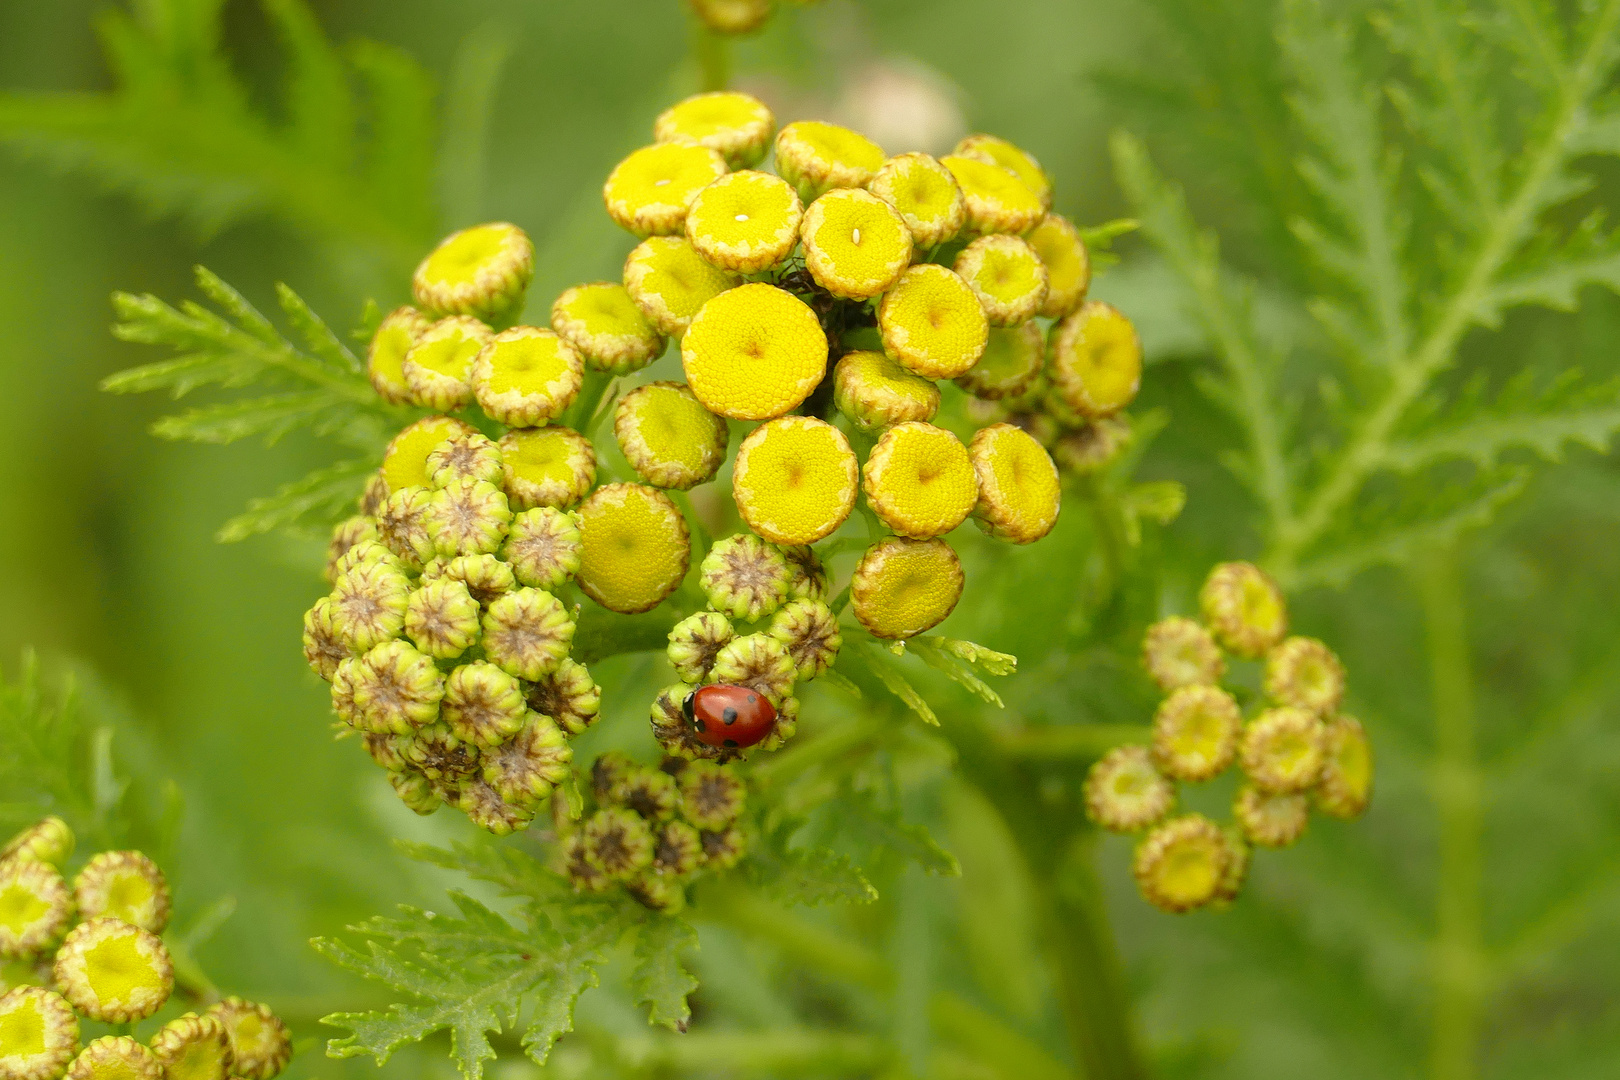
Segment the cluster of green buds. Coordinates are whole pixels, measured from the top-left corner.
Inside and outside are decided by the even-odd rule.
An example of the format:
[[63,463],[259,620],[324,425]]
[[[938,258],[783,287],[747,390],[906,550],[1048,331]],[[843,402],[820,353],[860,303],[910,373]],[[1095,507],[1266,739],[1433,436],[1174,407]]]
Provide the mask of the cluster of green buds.
[[[1084,788],[1089,817],[1104,829],[1145,834],[1136,847],[1133,871],[1144,898],[1166,911],[1179,912],[1232,900],[1243,886],[1253,846],[1279,848],[1293,844],[1304,834],[1312,805],[1335,818],[1354,819],[1368,807],[1372,784],[1372,749],[1360,722],[1339,710],[1345,693],[1345,671],[1335,654],[1318,639],[1289,635],[1286,602],[1274,582],[1252,563],[1234,562],[1215,566],[1200,593],[1201,621],[1173,615],[1150,626],[1144,639],[1144,660],[1148,673],[1165,695],[1153,718],[1151,745],[1121,745],[1093,765]],[[1242,777],[1232,804],[1232,821],[1224,826],[1197,812],[1172,817],[1180,784],[1203,784],[1237,764]],[[1228,659],[1258,669],[1259,692],[1247,691],[1228,675]]]
[[704,870],[723,870],[734,866],[746,852],[746,839],[738,823],[745,804],[746,786],[734,771],[708,761],[666,757],[658,769],[639,764],[619,752],[608,752],[594,760],[587,780],[595,809],[577,821],[558,821],[562,870],[580,892],[600,892],[617,886],[651,909],[673,913],[686,905],[685,886]]
[[[64,875],[74,852],[74,835],[62,819],[50,817],[23,831],[0,850],[0,1055],[0,1079],[12,1080],[270,1080],[281,1072],[292,1054],[287,1029],[268,1007],[232,997],[214,1001],[200,1013],[177,1011],[173,958],[162,936],[170,919],[171,899],[165,876],[153,861],[139,851],[108,851],[91,855],[70,882]],[[122,1032],[81,1042],[81,1020],[121,1026]],[[144,1042],[136,1037],[136,1023],[154,1018],[165,1008],[175,1016],[158,1026]]]

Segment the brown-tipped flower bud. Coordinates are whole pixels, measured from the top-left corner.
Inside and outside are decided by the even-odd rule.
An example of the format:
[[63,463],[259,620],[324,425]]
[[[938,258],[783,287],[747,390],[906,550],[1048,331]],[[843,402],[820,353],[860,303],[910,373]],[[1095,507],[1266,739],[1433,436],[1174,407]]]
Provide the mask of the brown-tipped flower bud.
[[188,1013],[164,1025],[154,1036],[149,1044],[153,1054],[162,1066],[165,1080],[227,1080],[233,1073],[234,1058],[227,1028],[216,1016]]
[[1021,238],[1002,234],[981,237],[968,245],[956,258],[952,269],[967,283],[979,300],[992,327],[1009,327],[1021,325],[1038,313],[1045,301],[1048,289],[1047,271],[1032,247]]
[[1178,913],[1194,909],[1212,901],[1220,894],[1230,858],[1228,845],[1220,829],[1201,814],[1190,814],[1167,821],[1147,835],[1137,846],[1133,862],[1133,874],[1145,899],[1164,911]]
[[165,876],[155,862],[139,851],[108,851],[93,856],[74,881],[74,895],[82,919],[105,917],[114,918],[160,935],[167,927],[171,912],[171,895]]
[[672,820],[661,824],[655,832],[654,851],[652,867],[656,873],[678,877],[691,874],[703,863],[703,851],[702,840],[698,830],[684,821]]
[[1168,692],[1186,686],[1216,684],[1225,671],[1225,662],[1211,634],[1200,623],[1184,617],[1171,616],[1151,625],[1143,638],[1143,661],[1149,675],[1160,688]]
[[955,552],[944,539],[919,540],[892,537],[876,543],[864,553],[851,578],[852,608],[859,623],[876,637],[903,640],[932,628],[950,615],[961,595],[966,580]]
[[431,658],[402,640],[384,642],[358,659],[350,675],[357,726],[365,731],[404,734],[433,721],[438,715],[444,680]]
[[719,870],[729,869],[739,863],[746,852],[746,839],[741,829],[732,826],[722,830],[701,832],[705,866]]
[[355,567],[340,577],[334,585],[328,607],[331,625],[341,643],[355,653],[362,653],[399,635],[403,629],[404,616],[410,592],[410,579],[395,566],[380,562]]
[[427,520],[433,505],[433,492],[426,487],[412,486],[394,491],[383,505],[377,517],[377,534],[382,543],[409,568],[416,569],[436,554],[427,526]]
[[489,554],[498,550],[504,540],[511,517],[507,496],[498,488],[484,481],[465,479],[453,481],[444,489],[434,493],[425,523],[438,555],[445,558],[477,554]]
[[614,433],[625,458],[646,482],[660,488],[686,490],[712,479],[725,460],[730,432],[724,419],[710,412],[683,383],[662,380],[636,388],[621,399],[614,413]]
[[551,507],[541,507],[521,512],[513,518],[499,557],[510,566],[516,581],[524,586],[552,590],[569,579],[580,570],[582,543],[578,525],[569,514]]
[[1251,784],[1245,786],[1238,792],[1233,805],[1234,815],[1247,839],[1254,845],[1277,848],[1290,846],[1303,836],[1308,823],[1309,807],[1306,795],[1299,793],[1282,793],[1266,792]]
[[800,703],[797,697],[789,693],[778,703],[776,720],[769,734],[757,745],[766,752],[778,750],[796,734],[800,708]]
[[458,481],[481,481],[499,486],[503,483],[504,474],[501,454],[495,443],[480,433],[471,431],[455,434],[440,443],[427,456],[424,466],[432,487],[443,489]]
[[826,571],[814,549],[808,545],[778,545],[789,565],[791,576],[789,587],[789,598],[827,602],[831,596],[830,582]]
[[583,384],[584,362],[571,345],[552,330],[519,325],[494,336],[477,354],[469,376],[474,397],[487,416],[509,427],[538,427],[559,416],[574,402]]
[[641,767],[635,760],[619,750],[603,752],[592,763],[590,773],[592,793],[598,802],[606,805],[618,802],[617,793],[625,779]]
[[669,633],[666,654],[676,672],[685,682],[698,683],[705,680],[718,652],[733,639],[734,633],[731,623],[724,615],[714,611],[704,611],[690,616],[675,625]]
[[369,475],[357,501],[357,508],[362,516],[375,517],[390,493],[389,484],[380,468],[378,472]]
[[1222,646],[1241,657],[1257,659],[1285,637],[1288,622],[1286,604],[1280,591],[1271,578],[1253,564],[1245,562],[1227,562],[1213,568],[1200,593],[1200,608],[1206,623]]
[[462,811],[474,825],[497,836],[504,836],[527,828],[534,816],[530,809],[509,803],[502,798],[494,787],[480,778],[471,778],[462,783],[456,797],[456,808]]
[[552,307],[552,328],[575,349],[591,368],[619,375],[628,374],[646,366],[662,355],[666,346],[665,338],[643,313],[626,287],[616,282],[597,282],[564,290]]
[[481,554],[457,557],[442,564],[440,571],[436,576],[424,571],[423,582],[430,582],[441,578],[460,582],[466,587],[470,595],[486,610],[494,603],[511,592],[517,584],[512,568],[492,554]]
[[1084,786],[1085,801],[1089,817],[1103,828],[1124,832],[1136,831],[1158,822],[1169,812],[1175,801],[1175,787],[1155,768],[1149,748],[1138,745],[1122,745],[1111,750],[1090,768]]
[[334,712],[342,722],[354,728],[360,728],[361,722],[359,710],[354,700],[354,675],[359,665],[359,658],[350,658],[340,662],[333,673],[331,681],[331,699]]
[[1266,694],[1279,704],[1305,709],[1324,717],[1334,715],[1343,697],[1345,682],[1344,670],[1336,655],[1318,639],[1292,636],[1272,648],[1266,653],[1264,684]]
[[361,744],[369,756],[381,767],[391,772],[399,772],[409,767],[405,754],[409,746],[411,736],[388,733],[363,733],[361,737]]
[[654,867],[650,867],[626,882],[626,888],[631,897],[648,909],[663,914],[674,914],[684,909],[686,902],[685,891],[679,879],[661,872]]
[[715,831],[723,830],[737,820],[744,808],[746,797],[746,784],[731,770],[707,761],[693,761],[682,770],[679,780],[682,799],[682,813],[685,819],[700,829]]
[[592,679],[586,666],[572,659],[563,659],[553,672],[531,682],[526,693],[530,710],[550,718],[568,735],[577,735],[587,729],[598,717],[601,701],[601,690]]
[[663,771],[643,766],[638,766],[629,770],[617,780],[610,793],[611,801],[629,808],[651,823],[674,818],[680,803],[680,792],[674,777]]
[[13,836],[0,851],[0,862],[12,859],[32,860],[45,862],[60,868],[71,855],[75,846],[75,837],[70,827],[60,817],[49,816]]
[[563,872],[577,892],[601,892],[613,885],[613,879],[591,864],[586,857],[587,844],[583,834],[576,833],[567,840],[563,849]]
[[320,600],[305,614],[302,638],[305,659],[313,671],[327,681],[331,680],[339,664],[354,655],[346,643],[339,624],[335,618],[332,600],[328,597]]
[[113,918],[98,918],[75,927],[56,954],[52,973],[63,995],[83,1016],[109,1023],[124,1023],[149,1017],[168,1000],[173,988],[173,970],[169,953],[160,938],[149,932]]
[[457,736],[446,723],[441,721],[424,727],[412,737],[405,753],[409,765],[429,779],[448,787],[453,787],[480,772],[482,767],[480,750],[477,746]]
[[1153,721],[1153,758],[1161,771],[1174,779],[1191,782],[1208,780],[1224,771],[1236,756],[1242,725],[1241,713],[1235,700],[1225,691],[1215,686],[1191,685],[1174,690],[1158,708]]
[[1326,723],[1323,741],[1324,762],[1316,793],[1318,804],[1325,813],[1344,819],[1354,819],[1364,812],[1370,800],[1373,778],[1373,761],[1370,743],[1361,724],[1353,717],[1340,715]]
[[773,617],[768,633],[783,645],[795,667],[798,681],[808,681],[817,677],[833,664],[843,643],[837,618],[825,603],[808,600],[793,600],[782,607]]
[[595,482],[597,471],[595,451],[588,439],[573,430],[555,427],[510,430],[500,440],[505,480],[504,488],[514,509],[524,510],[545,506],[566,508],[579,501]]
[[[130,1036],[104,1036],[89,1043],[72,1062],[67,1071],[67,1080],[165,1080],[165,1071],[163,1065],[149,1048]],[[0,1075],[11,1076],[0,1066]]]
[[519,588],[489,603],[483,619],[482,647],[489,660],[514,676],[532,681],[552,672],[569,653],[576,627],[563,604],[550,593],[538,589]]
[[405,573],[405,565],[375,536],[370,539],[361,539],[351,546],[336,559],[328,564],[326,577],[333,583],[346,574],[361,568],[382,565]]
[[483,754],[483,778],[507,803],[531,809],[547,797],[555,786],[567,778],[572,752],[560,728],[548,717],[531,712],[526,717],[523,727],[511,738],[500,746]]
[[778,640],[766,633],[754,633],[734,639],[719,651],[711,668],[710,678],[717,683],[746,687],[764,695],[775,707],[792,691],[796,673],[794,663],[786,648]]
[[837,409],[865,431],[875,431],[896,423],[932,420],[940,405],[940,391],[932,380],[912,373],[881,351],[857,351],[846,354],[837,364],[834,373],[834,398]]
[[594,867],[611,877],[627,881],[652,863],[653,837],[649,825],[632,811],[618,806],[599,810],[586,822],[582,831],[585,842],[585,859]]
[[786,597],[792,575],[786,560],[778,548],[754,535],[744,532],[715,542],[700,566],[700,582],[711,608],[734,618],[751,621],[763,618],[774,612]]
[[451,659],[459,656],[478,639],[480,628],[480,611],[478,602],[474,599],[463,582],[447,577],[440,577],[415,590],[409,597],[404,622],[404,632],[421,652],[438,659]]
[[1269,792],[1290,793],[1305,791],[1315,784],[1322,770],[1323,760],[1324,727],[1320,719],[1306,710],[1284,707],[1264,711],[1243,730],[1239,757],[1243,770],[1258,787]]
[[413,296],[418,306],[436,313],[468,315],[495,321],[519,309],[533,271],[533,246],[526,234],[515,225],[498,222],[476,226],[453,233],[439,244],[419,265],[412,279]]
[[410,399],[410,391],[404,380],[402,366],[404,358],[420,337],[432,324],[432,320],[411,306],[401,306],[383,318],[369,345],[367,353],[367,373],[372,386],[383,399],[394,404],[404,404]]
[[476,661],[456,667],[446,678],[440,712],[444,721],[458,737],[483,749],[499,745],[520,730],[526,718],[527,711],[521,686],[516,678],[487,661]]
[[1134,400],[1140,387],[1143,350],[1133,325],[1120,311],[1101,301],[1089,301],[1054,327],[1049,346],[1047,373],[1063,403],[1084,418],[1097,419],[1114,415]]
[[60,994],[35,986],[18,986],[0,995],[0,1076],[7,1080],[58,1080],[69,1066],[78,1044],[80,1026],[71,1006]]
[[271,1080],[283,1070],[291,1057],[292,1047],[287,1027],[268,1006],[251,1002],[232,996],[212,1005],[206,1013],[220,1020],[227,1030],[234,1059],[233,1075],[248,1080]]
[[60,940],[72,922],[74,913],[73,897],[64,879],[54,865],[35,859],[10,858],[0,862],[0,958],[28,959],[46,950]]
[[964,374],[954,380],[958,386],[981,400],[1005,400],[1018,397],[1034,386],[1040,374],[1045,355],[1045,338],[1040,326],[1031,320],[1009,327],[997,326],[989,331],[985,349],[978,362]]
[[378,538],[374,519],[368,516],[354,516],[339,523],[334,529],[328,548],[328,558],[323,576],[329,583],[334,582],[340,572],[336,567],[345,555],[358,544],[369,541],[374,543]]
[[428,779],[424,774],[413,769],[389,773],[388,781],[403,804],[417,815],[426,816],[433,814],[443,805],[444,791],[440,784]]

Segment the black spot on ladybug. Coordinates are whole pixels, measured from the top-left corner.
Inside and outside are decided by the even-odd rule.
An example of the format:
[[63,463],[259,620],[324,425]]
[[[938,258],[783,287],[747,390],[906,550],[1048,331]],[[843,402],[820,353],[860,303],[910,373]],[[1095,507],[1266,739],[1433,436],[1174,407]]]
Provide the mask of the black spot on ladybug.
[[737,740],[729,739],[724,740],[724,745],[729,748],[734,748],[738,746]]
[[748,704],[752,705],[757,702],[757,698],[755,694],[751,693],[748,696]]
[[722,713],[723,722],[728,725],[734,724],[737,718],[738,714],[736,709],[731,707],[726,707]]

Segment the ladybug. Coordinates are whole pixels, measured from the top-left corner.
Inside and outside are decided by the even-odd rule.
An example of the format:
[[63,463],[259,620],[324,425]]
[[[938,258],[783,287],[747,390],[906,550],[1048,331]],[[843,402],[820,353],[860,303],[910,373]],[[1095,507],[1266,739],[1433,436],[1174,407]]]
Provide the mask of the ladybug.
[[683,712],[697,740],[712,747],[736,748],[752,746],[764,740],[774,728],[778,716],[774,707],[763,695],[746,687],[724,684],[700,686],[683,700]]

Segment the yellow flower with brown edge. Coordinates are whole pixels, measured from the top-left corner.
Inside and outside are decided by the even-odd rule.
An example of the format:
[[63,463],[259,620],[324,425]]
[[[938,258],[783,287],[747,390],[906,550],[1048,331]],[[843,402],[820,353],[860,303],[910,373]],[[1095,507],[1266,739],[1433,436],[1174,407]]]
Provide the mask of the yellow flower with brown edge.
[[1005,139],[992,135],[982,133],[969,135],[960,140],[953,151],[956,156],[978,160],[1000,166],[1015,175],[1040,201],[1043,207],[1049,207],[1052,200],[1052,183],[1044,169],[1032,155]]
[[756,428],[739,446],[733,472],[733,493],[740,515],[756,533],[773,542],[786,545],[811,544],[833,533],[852,512],[857,494],[857,458],[844,434],[832,425],[815,417],[789,416],[773,420]]
[[1089,420],[1110,417],[1134,401],[1139,389],[1142,369],[1142,347],[1133,325],[1118,309],[1099,301],[1088,301],[1052,329],[1047,370],[1051,383],[1065,405]]
[[1288,624],[1286,603],[1276,583],[1259,568],[1248,562],[1221,563],[1212,569],[1200,592],[1200,610],[1206,623],[1220,644],[1240,657],[1258,659],[1285,637]]
[[991,327],[985,349],[978,362],[964,374],[954,380],[959,387],[982,400],[996,401],[1019,397],[1033,387],[1040,375],[1045,356],[1046,341],[1040,325],[1031,320],[1013,327]]
[[167,1023],[150,1040],[150,1048],[162,1067],[165,1080],[226,1080],[233,1075],[234,1062],[228,1031],[218,1017],[188,1013]]
[[1340,714],[1325,724],[1322,742],[1324,750],[1322,772],[1315,792],[1318,804],[1323,811],[1333,816],[1348,820],[1360,816],[1369,804],[1373,779],[1373,759],[1370,743],[1361,724],[1355,718]]
[[93,856],[77,876],[74,883],[74,897],[82,919],[111,917],[160,935],[168,926],[171,910],[170,891],[165,876],[153,860],[139,851],[106,851]]
[[1306,709],[1323,717],[1330,717],[1337,711],[1345,691],[1345,672],[1336,655],[1321,640],[1305,637],[1290,637],[1269,649],[1265,656],[1264,689],[1270,698],[1280,704]]
[[666,142],[644,147],[633,152],[613,169],[604,185],[603,196],[608,213],[617,224],[640,237],[674,235],[682,232],[688,208],[702,189],[727,173],[725,161],[714,149],[691,142]]
[[173,969],[168,950],[156,935],[116,919],[102,918],[85,922],[72,931],[56,954],[52,973],[62,994],[82,1016],[108,1023],[126,1023],[153,1015],[168,999],[173,989]]
[[51,864],[39,860],[11,858],[0,863],[0,958],[18,959],[31,957],[47,949],[59,941],[73,921],[74,905],[72,894],[59,871]]
[[409,305],[397,308],[384,317],[373,336],[367,351],[367,374],[372,386],[383,399],[395,405],[410,401],[410,390],[405,382],[402,367],[405,356],[425,331],[432,325],[433,321]]
[[825,374],[828,340],[814,312],[801,300],[786,291],[764,283],[752,283],[724,292],[707,302],[692,321],[682,342],[682,364],[691,390],[710,411],[730,419],[763,420],[781,416],[803,403]]
[[1305,794],[1267,792],[1249,783],[1240,789],[1233,802],[1233,813],[1246,839],[1252,844],[1265,847],[1278,848],[1290,846],[1303,836],[1308,823],[1309,805]]
[[1032,435],[1011,424],[995,424],[976,431],[968,450],[977,481],[977,499],[973,511],[982,528],[991,535],[1018,544],[1029,544],[1046,536],[1056,524],[1061,508],[1061,485],[1057,469],[1049,454]]
[[80,1033],[79,1021],[68,1001],[59,994],[40,986],[16,986],[0,995],[0,1075],[9,1080],[58,1080],[73,1059]]
[[1088,771],[1084,785],[1084,796],[1088,817],[1102,827],[1113,831],[1133,832],[1157,823],[1172,809],[1175,799],[1175,787],[1156,769],[1148,748],[1139,745],[1128,744],[1115,747],[1094,763]]
[[584,436],[566,427],[516,429],[507,432],[498,443],[504,470],[504,489],[514,510],[526,510],[541,507],[567,508],[582,498],[595,482],[597,468],[594,448]]
[[232,1050],[234,1076],[249,1080],[270,1080],[281,1072],[291,1057],[292,1045],[286,1026],[267,1006],[229,996],[207,1008],[207,1014],[217,1019],[225,1026]]
[[1048,288],[1045,300],[1038,314],[1047,318],[1060,319],[1072,314],[1084,301],[1090,286],[1091,272],[1089,254],[1077,228],[1064,216],[1049,213],[1023,237],[1034,250],[1047,270]]
[[591,494],[578,508],[582,545],[578,583],[586,595],[607,609],[630,615],[652,609],[677,588],[686,573],[690,556],[689,532],[681,513],[664,493],[642,485],[619,483],[606,485]]
[[917,248],[926,251],[954,238],[966,223],[966,204],[960,188],[951,173],[932,156],[921,153],[906,153],[888,159],[868,183],[867,190],[896,209],[905,223]]
[[612,282],[598,282],[571,287],[564,291],[553,304],[551,315],[552,328],[594,369],[620,375],[627,374],[646,366],[662,355],[666,343],[663,335],[646,317],[624,285]]
[[1196,621],[1182,616],[1170,616],[1151,625],[1144,636],[1143,649],[1143,662],[1151,678],[1164,691],[1173,691],[1183,686],[1215,684],[1225,671],[1226,665],[1219,648],[1208,630]]
[[1188,782],[1206,781],[1224,772],[1236,757],[1242,728],[1242,716],[1236,701],[1230,694],[1216,686],[1194,684],[1175,689],[1160,705],[1153,718],[1153,755],[1158,768],[1171,778]]
[[491,329],[480,321],[469,316],[450,316],[438,321],[422,333],[402,361],[401,369],[411,403],[447,413],[468,403],[472,397],[471,372],[474,359],[493,336]]
[[867,299],[889,290],[911,262],[912,238],[901,215],[886,202],[862,190],[834,189],[816,199],[805,213],[801,228],[806,266],[816,283],[832,295],[846,299]]
[[834,401],[839,410],[863,430],[874,431],[895,423],[932,420],[940,405],[940,391],[933,381],[911,373],[881,351],[856,351],[847,354],[837,362],[834,372]]
[[519,308],[533,272],[533,246],[526,234],[515,225],[497,222],[477,226],[454,233],[439,244],[419,265],[411,281],[416,306],[435,316],[470,316],[487,322],[497,321]]
[[0,850],[0,862],[12,859],[42,861],[60,868],[72,854],[75,846],[75,835],[66,822],[59,817],[51,815],[18,832]]
[[786,125],[778,132],[775,142],[775,163],[778,173],[796,188],[804,202],[811,202],[821,194],[834,188],[862,188],[884,164],[884,153],[878,145],[857,132],[841,126],[819,121],[801,121]]
[[568,343],[551,330],[522,325],[497,334],[478,352],[469,374],[473,395],[487,416],[508,427],[538,427],[557,417],[572,404],[583,383],[583,361]]
[[656,118],[653,137],[659,142],[691,141],[719,152],[733,169],[755,166],[764,156],[775,130],[775,118],[766,104],[751,95],[733,91],[719,91],[693,95],[668,108]]
[[926,263],[911,266],[883,297],[878,309],[879,325],[885,351],[910,372],[932,379],[955,378],[964,374],[978,362],[988,341],[988,322],[981,302],[963,279],[946,267]]
[[1169,821],[1154,830],[1139,843],[1134,855],[1132,871],[1142,895],[1155,906],[1170,913],[1181,913],[1207,904],[1220,894],[1231,854],[1229,846],[1220,829],[1203,815],[1189,814]]
[[1265,710],[1248,724],[1243,733],[1240,748],[1240,761],[1244,772],[1259,787],[1269,792],[1290,793],[1306,791],[1316,784],[1323,767],[1325,729],[1320,719],[1306,710],[1288,707]]
[[1037,196],[1011,171],[990,162],[957,155],[950,155],[940,159],[942,165],[949,170],[963,192],[967,216],[966,231],[982,235],[997,233],[1022,234],[1037,224],[1045,214],[1045,207]]
[[708,301],[736,285],[737,276],[707,261],[687,239],[672,237],[651,237],[629,253],[624,268],[624,284],[633,301],[649,323],[665,336],[678,337],[684,334],[697,314]]
[[435,415],[416,421],[396,434],[385,449],[382,470],[382,475],[391,493],[410,487],[429,487],[432,482],[427,463],[430,454],[442,443],[453,436],[469,436],[477,434],[476,430],[461,420],[449,416]]
[[918,540],[890,536],[869,548],[857,564],[850,585],[853,612],[860,624],[876,637],[888,639],[905,639],[935,627],[949,615],[960,598],[965,580],[960,562],[951,546],[942,539]]
[[104,1036],[90,1042],[69,1065],[66,1075],[67,1080],[165,1080],[164,1067],[150,1049],[130,1036]]
[[712,479],[724,462],[730,437],[725,420],[708,411],[684,383],[661,381],[636,388],[620,400],[615,410],[614,432],[623,454],[642,479],[659,488],[686,490]]
[[951,431],[922,422],[906,422],[886,429],[869,455],[863,469],[863,484],[869,505],[889,528],[903,536],[920,539],[941,535],[963,523],[979,498],[977,475],[969,451]]
[[1032,247],[1019,237],[1002,234],[979,237],[968,245],[956,258],[954,268],[977,296],[992,327],[1015,326],[1026,322],[1040,311],[1047,294],[1047,271]]
[[797,243],[803,211],[798,195],[785,181],[768,173],[744,170],[723,177],[701,191],[691,205],[685,224],[686,237],[705,260],[726,270],[741,273],[757,273],[786,259]]

